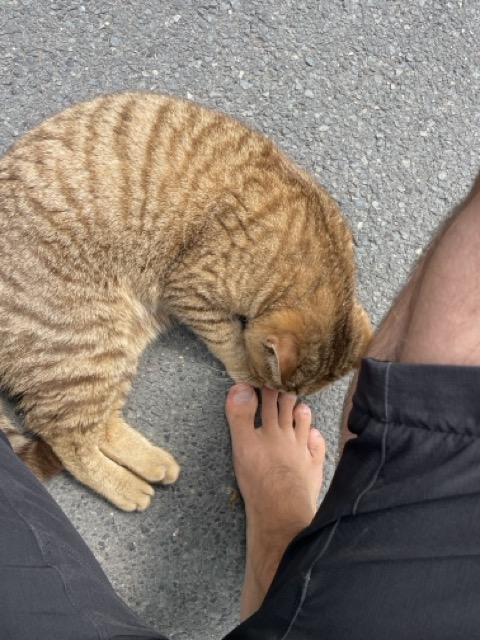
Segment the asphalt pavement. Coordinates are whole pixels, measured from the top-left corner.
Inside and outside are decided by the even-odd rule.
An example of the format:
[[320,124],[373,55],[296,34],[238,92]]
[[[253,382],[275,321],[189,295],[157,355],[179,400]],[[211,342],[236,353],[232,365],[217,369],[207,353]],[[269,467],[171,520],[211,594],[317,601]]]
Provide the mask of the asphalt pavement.
[[[337,199],[356,237],[360,296],[376,326],[440,221],[466,192],[480,166],[479,141],[480,115],[480,4],[469,0],[242,0],[84,0],[3,0],[0,6],[0,151],[39,120],[78,100],[120,90],[149,90],[187,97],[226,112],[268,134],[304,168],[312,173]],[[154,343],[144,356],[126,410],[127,418],[148,436],[174,453],[182,466],[182,474],[176,486],[158,490],[151,507],[144,513],[124,514],[63,474],[48,486],[93,550],[116,589],[137,613],[175,640],[218,639],[236,624],[245,550],[243,506],[235,497],[229,438],[223,410],[224,397],[230,383],[220,365],[191,334],[177,328]],[[340,411],[346,380],[310,399],[316,422],[328,442],[327,485],[333,472]]]

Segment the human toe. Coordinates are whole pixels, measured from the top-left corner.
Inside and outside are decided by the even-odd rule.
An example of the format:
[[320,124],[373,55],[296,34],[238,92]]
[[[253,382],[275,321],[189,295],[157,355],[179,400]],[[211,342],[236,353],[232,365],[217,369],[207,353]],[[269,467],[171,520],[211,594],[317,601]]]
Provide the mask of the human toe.
[[313,427],[310,427],[308,435],[308,439],[307,444],[310,453],[314,459],[323,464],[325,458],[326,450],[325,440],[319,430]]
[[278,403],[279,393],[276,391],[265,386],[262,390],[262,404],[261,408],[262,420],[262,425],[263,429],[269,430],[278,428],[279,424]]
[[280,428],[288,430],[293,428],[293,412],[297,398],[296,394],[286,393],[281,393],[278,400],[278,420]]
[[308,405],[304,403],[301,403],[295,407],[293,414],[293,418],[295,422],[295,434],[298,440],[303,444],[307,444],[310,430],[312,417],[311,410]]
[[225,407],[226,415],[232,433],[236,430],[250,426],[253,428],[253,423],[258,403],[256,394],[254,388],[246,384],[240,383],[231,387],[227,395]]

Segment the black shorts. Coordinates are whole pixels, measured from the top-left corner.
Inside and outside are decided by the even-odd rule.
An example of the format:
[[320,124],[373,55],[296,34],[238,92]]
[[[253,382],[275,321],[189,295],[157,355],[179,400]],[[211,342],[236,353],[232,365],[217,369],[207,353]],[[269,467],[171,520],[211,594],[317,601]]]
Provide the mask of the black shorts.
[[[227,636],[228,640],[463,640],[480,638],[480,427],[480,368],[396,364],[364,360],[349,426],[359,436],[346,446],[328,494],[311,526],[300,534],[289,546],[261,609]],[[55,503],[0,436],[0,638],[11,640],[86,640],[104,638],[146,638],[159,640],[164,637],[141,622],[119,599],[85,544]]]
[[287,551],[260,611],[227,636],[228,640],[463,640],[480,638],[480,367],[468,367],[394,364],[367,359],[363,363],[348,426],[359,437],[347,443],[329,492],[311,526],[297,537]]

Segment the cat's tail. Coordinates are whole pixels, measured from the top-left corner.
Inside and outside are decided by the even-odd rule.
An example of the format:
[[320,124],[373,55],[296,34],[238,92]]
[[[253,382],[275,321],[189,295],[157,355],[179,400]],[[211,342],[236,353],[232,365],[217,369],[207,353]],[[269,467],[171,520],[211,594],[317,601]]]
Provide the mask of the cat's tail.
[[4,408],[0,402],[0,429],[7,437],[14,451],[25,463],[32,471],[39,480],[46,481],[63,469],[63,465],[59,459],[47,443],[39,439],[30,439],[21,434],[7,417],[4,411]]

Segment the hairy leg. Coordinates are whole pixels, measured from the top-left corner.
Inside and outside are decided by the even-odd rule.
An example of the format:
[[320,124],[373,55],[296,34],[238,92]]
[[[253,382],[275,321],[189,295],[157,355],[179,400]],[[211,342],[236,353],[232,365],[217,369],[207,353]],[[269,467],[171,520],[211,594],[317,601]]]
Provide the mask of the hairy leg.
[[440,239],[428,263],[421,281],[415,303],[411,311],[411,317],[399,356],[400,362],[410,362],[473,365],[480,364],[480,193],[459,213]]
[[[386,360],[415,363],[480,364],[480,172],[468,196],[454,211],[435,237],[426,253],[413,270],[412,275],[378,329],[365,356]],[[340,451],[346,441],[353,436],[348,430],[347,424],[357,380],[356,374],[345,397],[341,428]]]
[[293,538],[310,523],[316,513],[317,501],[322,482],[325,445],[321,434],[311,427],[311,411],[304,403],[295,407],[296,397],[289,394],[281,394],[266,388],[262,393],[262,427],[255,429],[254,422],[257,400],[253,388],[241,383],[231,388],[226,401],[226,412],[231,432],[234,468],[245,505],[247,521],[247,552],[245,576],[241,605],[241,620],[245,619],[258,609],[272,580],[284,551]]

